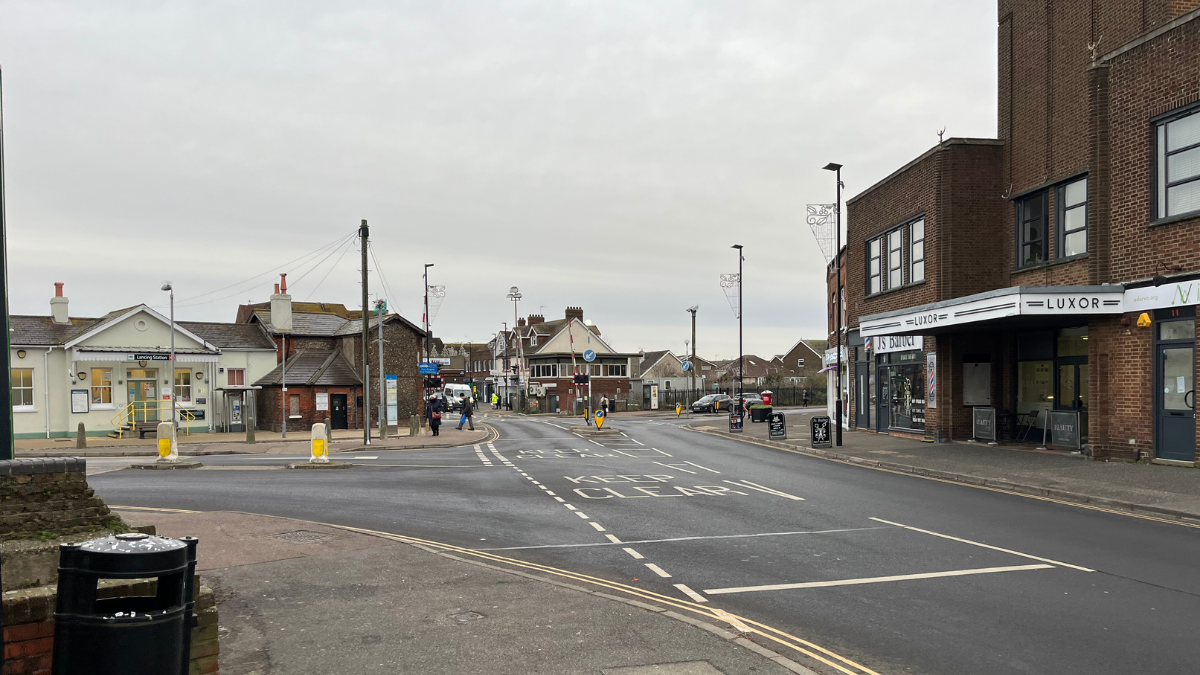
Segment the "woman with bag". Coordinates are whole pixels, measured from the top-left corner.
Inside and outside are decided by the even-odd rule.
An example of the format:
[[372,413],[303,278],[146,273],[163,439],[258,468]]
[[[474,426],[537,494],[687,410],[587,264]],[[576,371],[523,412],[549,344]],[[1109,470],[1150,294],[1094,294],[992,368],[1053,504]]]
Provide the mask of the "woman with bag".
[[432,431],[432,436],[439,436],[442,415],[445,410],[445,407],[441,399],[435,395],[431,395],[426,405],[426,412],[427,423]]

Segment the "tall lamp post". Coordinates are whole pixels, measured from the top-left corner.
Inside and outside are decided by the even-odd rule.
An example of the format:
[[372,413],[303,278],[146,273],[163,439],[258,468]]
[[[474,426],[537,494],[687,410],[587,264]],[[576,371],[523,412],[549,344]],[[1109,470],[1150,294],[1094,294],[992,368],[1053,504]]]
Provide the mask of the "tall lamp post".
[[[517,358],[517,363],[514,369],[517,374],[517,385],[520,386],[520,379],[521,365],[523,361],[523,345],[520,341],[519,332],[517,331],[518,323],[518,304],[522,297],[518,287],[513,286],[506,297],[513,302],[514,312],[514,327],[513,332],[518,341],[517,344],[518,351]],[[510,402],[511,400],[511,390],[510,393]]]
[[829,163],[822,169],[835,172],[836,178],[835,244],[834,254],[835,284],[835,305],[834,309],[835,319],[835,388],[837,399],[835,406],[835,444],[840,447],[842,443],[842,420],[843,413],[841,389],[841,372],[842,368],[841,349],[842,283],[840,272],[841,262],[841,232],[840,215],[841,193],[843,184],[840,178],[840,172],[842,165],[835,163]]
[[738,272],[738,308],[739,332],[738,384],[738,405],[743,406],[743,382],[744,378],[743,353],[743,317],[744,313],[743,302],[743,265],[744,257],[742,252],[743,246],[739,244],[731,247],[738,250],[739,263]]
[[169,368],[170,372],[171,390],[171,415],[172,425],[177,427],[177,417],[175,383],[176,383],[175,342],[174,301],[173,286],[170,281],[165,281],[161,288],[162,291],[169,292],[170,296],[170,326],[171,332],[170,355],[170,364]]
[[696,313],[699,305],[695,305],[685,310],[691,314],[691,341],[690,364],[689,372],[691,376],[690,386],[692,391],[688,397],[695,396],[696,370],[697,366],[695,357],[696,351],[695,340],[696,342]]
[[426,334],[425,338],[426,352],[426,363],[430,358],[430,339],[429,330],[430,326],[429,307],[429,296],[428,273],[428,269],[435,264],[424,264],[424,283],[425,287],[424,292],[424,326]]

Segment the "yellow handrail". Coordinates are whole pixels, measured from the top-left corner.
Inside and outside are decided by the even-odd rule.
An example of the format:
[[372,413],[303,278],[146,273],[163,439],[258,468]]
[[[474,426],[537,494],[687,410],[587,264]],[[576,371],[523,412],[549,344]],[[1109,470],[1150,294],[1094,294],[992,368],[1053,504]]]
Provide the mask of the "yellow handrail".
[[[171,400],[163,401],[133,401],[117,412],[110,421],[119,437],[123,437],[125,425],[129,425],[129,431],[136,431],[138,424],[158,423],[160,421],[169,421],[171,414]],[[188,408],[177,407],[182,421],[189,422],[195,421],[196,417]],[[190,425],[184,425],[185,435],[190,435]]]

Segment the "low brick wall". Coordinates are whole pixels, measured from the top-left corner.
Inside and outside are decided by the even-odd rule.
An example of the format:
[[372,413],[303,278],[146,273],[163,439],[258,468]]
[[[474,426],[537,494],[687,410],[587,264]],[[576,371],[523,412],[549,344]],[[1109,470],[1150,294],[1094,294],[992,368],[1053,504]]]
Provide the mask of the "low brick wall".
[[[5,623],[4,630],[5,649],[2,675],[47,675],[51,674],[54,628],[54,612],[56,601],[56,586],[6,592],[3,599]],[[195,611],[200,620],[192,632],[190,675],[209,675],[219,673],[218,613],[212,589],[200,585],[198,576],[195,585]],[[154,595],[157,582],[152,580],[133,583],[125,581],[101,581],[98,597],[117,597],[131,595]]]
[[27,538],[47,533],[58,535],[97,531],[109,527],[112,516],[107,507],[88,485],[86,479],[86,461],[81,458],[33,459],[0,460],[0,540]]

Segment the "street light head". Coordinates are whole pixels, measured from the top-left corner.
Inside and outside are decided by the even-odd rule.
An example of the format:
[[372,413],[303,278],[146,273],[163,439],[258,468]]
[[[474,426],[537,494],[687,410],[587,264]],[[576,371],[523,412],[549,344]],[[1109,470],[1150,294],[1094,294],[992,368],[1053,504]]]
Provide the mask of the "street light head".
[[695,305],[685,310],[692,313],[695,313],[698,309],[698,305]]
[[841,169],[843,165],[831,162],[824,167],[823,166],[823,170],[833,171],[837,171]]
[[736,244],[732,246],[730,247],[736,249],[742,250],[743,246],[739,244]]
[[425,268],[429,268],[435,266],[435,265],[431,263],[423,265]]
[[510,286],[509,294],[511,295],[518,294],[519,292],[519,288],[515,286],[511,287]]
[[165,281],[167,282],[164,282],[160,290],[163,291],[169,291],[174,290],[170,281]]

